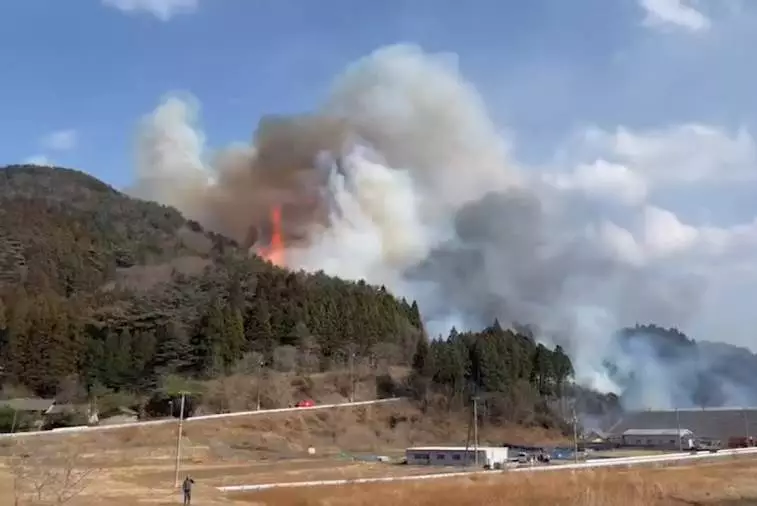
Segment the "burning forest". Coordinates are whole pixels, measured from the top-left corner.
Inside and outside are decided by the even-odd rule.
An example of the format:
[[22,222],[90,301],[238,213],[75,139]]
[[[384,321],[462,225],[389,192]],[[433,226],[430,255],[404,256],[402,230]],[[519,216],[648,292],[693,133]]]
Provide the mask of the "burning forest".
[[255,249],[255,243],[253,242],[250,247],[254,252],[273,264],[280,267],[286,266],[285,255],[285,247],[282,230],[281,207],[275,205],[270,212],[270,238],[266,246]]
[[[238,241],[278,266],[316,271],[387,286],[396,293],[418,300],[429,333],[446,335],[450,328],[481,328],[494,321],[532,324],[540,341],[562,344],[573,359],[578,383],[603,391],[620,390],[604,365],[608,362],[623,363],[627,352],[615,345],[614,334],[620,327],[644,320],[666,325],[683,325],[697,315],[703,284],[699,277],[671,266],[643,265],[609,243],[611,229],[602,215],[587,214],[575,195],[560,193],[513,162],[508,145],[475,89],[462,77],[450,55],[430,55],[413,46],[385,47],[351,65],[337,78],[327,99],[311,113],[290,117],[272,116],[261,119],[251,144],[230,146],[209,157],[197,121],[198,107],[194,100],[171,96],[143,121],[137,144],[137,183],[131,193],[176,207],[187,216]],[[659,378],[638,388],[660,389]]]

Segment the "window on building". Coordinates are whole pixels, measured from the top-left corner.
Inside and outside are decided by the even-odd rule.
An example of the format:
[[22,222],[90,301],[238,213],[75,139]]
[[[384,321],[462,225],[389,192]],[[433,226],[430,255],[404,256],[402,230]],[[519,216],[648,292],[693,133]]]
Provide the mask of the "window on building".
[[453,454],[452,457],[453,460],[457,461],[461,460],[461,455],[457,454]]
[[443,460],[445,459],[445,455],[440,453],[441,454],[437,454],[436,457],[437,460]]

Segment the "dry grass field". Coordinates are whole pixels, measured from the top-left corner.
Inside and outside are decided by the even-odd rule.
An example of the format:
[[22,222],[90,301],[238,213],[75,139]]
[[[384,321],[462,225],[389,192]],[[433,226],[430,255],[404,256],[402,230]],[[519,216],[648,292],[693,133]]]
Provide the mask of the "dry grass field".
[[237,501],[247,501],[258,506],[371,506],[392,504],[406,506],[656,506],[690,505],[735,506],[757,505],[757,460],[733,460],[724,462],[655,468],[589,470],[576,472],[566,471],[543,473],[516,473],[488,476],[476,476],[426,481],[300,489],[280,489],[247,494],[241,493],[230,496]]
[[[425,505],[591,505],[726,504],[718,501],[757,496],[757,460],[731,459],[715,464],[687,467],[593,472],[515,473],[504,475],[338,487],[282,489],[253,493],[222,494],[217,486],[292,481],[369,477],[428,473],[430,469],[357,461],[351,457],[372,454],[399,455],[406,445],[462,442],[465,437],[465,423],[445,417],[425,419],[411,406],[400,403],[376,407],[291,413],[188,423],[182,445],[182,478],[187,472],[197,479],[193,503],[200,506],[336,506],[400,504],[404,506]],[[0,444],[0,504],[23,506],[65,504],[72,506],[153,506],[181,504],[179,494],[173,490],[176,426],[161,426],[69,435],[51,435]],[[518,429],[483,430],[483,441],[557,442],[555,434]],[[307,455],[308,446],[316,448],[316,456]]]

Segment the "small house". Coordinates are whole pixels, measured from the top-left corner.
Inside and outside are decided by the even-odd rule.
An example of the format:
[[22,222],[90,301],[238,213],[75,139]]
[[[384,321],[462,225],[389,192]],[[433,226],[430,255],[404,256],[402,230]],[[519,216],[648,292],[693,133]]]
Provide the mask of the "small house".
[[504,468],[508,461],[509,451],[508,447],[413,447],[406,449],[406,458],[407,464],[412,465],[455,466],[472,466],[477,465],[491,469],[497,469]]
[[33,414],[40,417],[46,414],[48,414],[55,404],[55,399],[31,398],[16,398],[0,401],[0,409],[9,409],[21,413]]
[[15,431],[22,427],[31,427],[38,429],[43,426],[45,417],[49,415],[55,404],[55,399],[31,398],[14,398],[16,399],[0,400],[0,409],[9,410],[13,411],[13,417],[12,426],[4,430]]
[[622,442],[623,446],[654,448],[676,449],[680,448],[689,449],[694,447],[695,438],[693,432],[688,429],[628,429],[622,433]]
[[605,432],[598,429],[593,429],[586,432],[583,436],[585,442],[598,444],[607,441],[609,435]]

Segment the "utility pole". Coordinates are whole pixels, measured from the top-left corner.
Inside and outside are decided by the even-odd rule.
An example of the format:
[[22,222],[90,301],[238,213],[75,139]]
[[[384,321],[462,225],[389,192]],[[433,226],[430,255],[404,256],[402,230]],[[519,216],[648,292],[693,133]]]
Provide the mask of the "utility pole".
[[181,397],[180,410],[180,414],[178,426],[177,437],[177,446],[175,468],[175,477],[174,488],[179,487],[179,476],[180,468],[182,433],[183,427],[183,423],[185,404],[185,399],[186,393],[182,391]]
[[675,411],[676,415],[677,430],[678,448],[679,452],[683,452],[683,446],[681,429],[680,420],[680,413],[678,408],[677,407]]
[[479,442],[478,431],[478,411],[477,407],[478,403],[478,397],[474,395],[473,399],[473,422],[474,456],[474,465],[478,468],[478,446]]
[[470,457],[469,453],[471,436],[472,431],[473,427],[472,428],[473,422],[473,411],[471,411],[467,426],[467,430],[465,446],[465,451],[463,463],[464,469],[468,465],[470,461],[469,457]]
[[748,417],[747,410],[745,407],[743,410],[744,425],[745,427],[746,447],[753,446],[751,445],[750,444],[749,423]]
[[575,407],[572,407],[572,418],[573,432],[574,454],[574,462],[578,464],[578,441],[577,420],[577,416],[575,411]]
[[355,387],[354,374],[354,361],[355,355],[354,348],[350,345],[349,358],[348,356],[349,366],[350,392],[349,402],[354,402]]
[[261,408],[261,382],[262,370],[264,362],[260,359],[257,364],[257,369],[256,392],[256,409],[258,412]]

